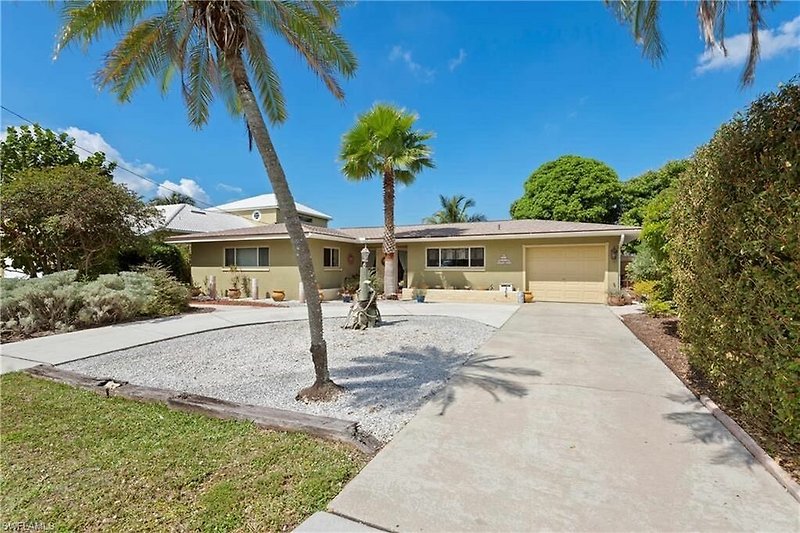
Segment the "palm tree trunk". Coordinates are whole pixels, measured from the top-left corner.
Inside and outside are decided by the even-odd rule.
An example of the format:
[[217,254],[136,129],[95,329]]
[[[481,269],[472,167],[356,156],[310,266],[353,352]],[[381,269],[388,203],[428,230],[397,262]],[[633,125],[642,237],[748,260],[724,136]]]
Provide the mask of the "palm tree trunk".
[[384,172],[383,190],[384,196],[384,222],[383,251],[385,256],[384,267],[384,294],[387,299],[396,299],[397,287],[396,248],[394,216],[395,184],[393,169],[389,169]]
[[260,154],[275,195],[296,255],[298,267],[306,298],[311,342],[310,349],[315,370],[315,379],[314,384],[300,391],[297,396],[297,400],[326,400],[331,398],[342,389],[330,379],[328,367],[326,342],[323,337],[323,317],[312,258],[302,225],[297,212],[294,199],[254,94],[240,52],[228,58],[234,81],[253,140]]

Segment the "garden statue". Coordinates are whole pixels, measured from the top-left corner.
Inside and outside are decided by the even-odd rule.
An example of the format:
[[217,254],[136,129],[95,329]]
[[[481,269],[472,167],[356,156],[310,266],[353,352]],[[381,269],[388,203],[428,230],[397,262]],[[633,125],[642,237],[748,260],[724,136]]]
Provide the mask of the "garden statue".
[[369,257],[369,251],[365,245],[361,252],[361,256],[362,260],[359,275],[359,286],[356,296],[356,300],[352,305],[348,314],[346,322],[344,326],[345,329],[365,329],[369,327],[375,327],[381,320],[380,313],[377,306],[377,294],[371,285],[367,264]]

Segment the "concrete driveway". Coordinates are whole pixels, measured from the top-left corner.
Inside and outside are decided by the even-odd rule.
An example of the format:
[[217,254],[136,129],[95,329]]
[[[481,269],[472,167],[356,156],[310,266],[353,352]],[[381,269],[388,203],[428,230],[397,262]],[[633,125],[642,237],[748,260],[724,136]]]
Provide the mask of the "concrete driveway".
[[[307,319],[307,309],[303,304],[291,303],[284,307],[209,306],[213,308],[212,312],[201,312],[184,314],[172,317],[138,321],[30,339],[0,346],[0,373],[12,372],[41,364],[55,365],[141,345],[200,332],[223,329],[240,326]],[[430,302],[422,304],[406,301],[383,301],[378,305],[383,316],[446,316],[470,319],[495,327],[501,327],[519,306],[515,304],[478,304],[470,303]],[[323,302],[323,314],[325,318],[346,317],[351,305],[336,301]]]
[[[699,530],[799,531],[800,506],[678,380],[605,306],[537,303],[523,306],[490,340],[437,400],[430,402],[328,506],[331,512],[385,529],[404,531],[511,531],[556,530],[586,531]],[[350,529],[337,521],[335,528]]]

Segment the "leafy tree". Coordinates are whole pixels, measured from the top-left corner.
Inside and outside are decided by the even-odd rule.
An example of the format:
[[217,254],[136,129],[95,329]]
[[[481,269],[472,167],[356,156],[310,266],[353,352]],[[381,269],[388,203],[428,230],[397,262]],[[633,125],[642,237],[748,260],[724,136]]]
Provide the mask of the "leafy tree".
[[294,48],[337,99],[345,97],[336,75],[352,76],[358,64],[348,45],[335,31],[340,16],[338,3],[328,2],[236,0],[176,2],[152,2],[109,0],[68,2],[63,9],[64,22],[57,50],[73,42],[88,46],[106,32],[123,35],[107,56],[97,78],[99,85],[112,91],[123,101],[128,101],[135,90],[153,78],[158,80],[163,93],[167,95],[172,79],[180,79],[190,123],[198,129],[208,122],[211,100],[218,95],[233,115],[244,117],[250,138],[257,148],[269,178],[295,252],[307,302],[311,343],[310,349],[315,369],[315,383],[298,394],[298,399],[321,400],[335,395],[340,389],[329,377],[321,309],[311,255],[287,180],[262,113],[262,107],[272,124],[283,123],[288,116],[279,77],[264,41],[265,34],[273,34]]
[[381,176],[383,180],[384,232],[383,241],[383,251],[385,255],[384,272],[384,288],[388,296],[394,296],[398,286],[396,260],[395,225],[394,220],[395,182],[407,185],[413,183],[417,174],[426,168],[433,168],[432,152],[426,141],[432,138],[434,134],[413,129],[418,116],[387,104],[376,104],[373,108],[358,117],[355,125],[344,135],[340,151],[340,158],[343,163],[342,172],[350,180],[359,181]]
[[423,222],[431,224],[438,224],[485,221],[486,217],[482,214],[468,214],[467,210],[475,206],[475,201],[462,195],[455,195],[451,197],[446,197],[440,194],[439,199],[442,208],[430,217],[425,218]]
[[104,152],[96,152],[81,162],[75,147],[75,140],[65,133],[57,134],[53,131],[35,124],[31,126],[24,125],[19,127],[11,126],[7,128],[7,136],[0,144],[0,177],[5,185],[15,178],[17,174],[29,168],[49,168],[66,165],[74,165],[89,170],[94,170],[111,179],[116,163],[106,160]]
[[512,203],[510,213],[513,219],[537,219],[603,223],[611,224],[617,222],[620,212],[622,188],[616,173],[612,168],[598,160],[571,155],[566,155],[542,165],[532,173],[525,183],[523,196]]
[[185,194],[178,192],[173,192],[166,196],[157,196],[150,201],[150,205],[163,205],[186,204],[194,206],[196,205],[195,199]]
[[659,169],[654,171],[648,171],[628,181],[623,183],[623,205],[624,211],[619,222],[626,225],[641,226],[644,218],[645,208],[657,195],[671,186],[680,175],[688,166],[688,160],[676,160],[667,163]]
[[154,224],[155,210],[144,205],[136,195],[123,186],[112,182],[102,172],[70,165],[42,169],[30,168],[17,174],[14,180],[5,184],[0,192],[3,212],[0,228],[3,234],[3,254],[12,260],[12,266],[22,270],[32,277],[36,277],[39,272],[47,274],[70,269],[76,269],[89,276],[116,271],[117,254],[121,248],[134,245],[142,231]]
[[[658,23],[660,18],[660,0],[604,0],[607,6],[621,23],[629,26],[636,43],[641,46],[643,55],[655,63],[660,63],[666,52]],[[727,11],[733,7],[738,8],[740,3],[715,0],[699,0],[697,14],[703,38],[708,48],[717,47],[727,56],[724,39]],[[748,54],[741,80],[742,85],[750,85],[755,77],[755,70],[759,57],[759,31],[763,24],[762,12],[766,8],[772,8],[776,1],[752,0],[746,3],[748,7],[749,47]]]

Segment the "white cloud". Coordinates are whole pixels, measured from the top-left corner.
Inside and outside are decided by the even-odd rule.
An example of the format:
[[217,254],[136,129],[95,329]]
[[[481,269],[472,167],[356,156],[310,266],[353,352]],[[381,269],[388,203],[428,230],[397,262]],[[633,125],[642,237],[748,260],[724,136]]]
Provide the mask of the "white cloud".
[[[695,71],[698,75],[713,70],[728,69],[743,65],[746,61],[748,55],[750,38],[748,33],[743,33],[725,38],[726,56],[719,47],[709,48],[699,56]],[[766,60],[792,50],[800,50],[800,16],[780,25],[777,30],[759,30],[760,58]]]
[[448,61],[448,69],[452,72],[462,64],[466,60],[467,55],[464,49],[459,49],[459,53],[458,53],[457,57],[453,58]]
[[161,174],[165,171],[152,164],[137,161],[131,162],[124,159],[118,150],[113,147],[98,133],[92,133],[76,127],[72,126],[60,131],[63,131],[76,140],[76,151],[82,161],[92,154],[77,148],[79,146],[91,152],[103,152],[108,160],[115,162],[119,165],[114,172],[114,181],[125,185],[136,193],[144,195],[152,193],[156,185],[119,168],[124,167],[151,179],[153,175]]
[[243,192],[243,188],[223,183],[218,183],[216,186],[217,190],[222,190],[228,192],[239,194]]
[[392,49],[389,55],[389,60],[393,62],[398,61],[398,60],[405,64],[409,71],[417,78],[425,82],[432,82],[435,76],[435,70],[423,66],[413,60],[412,51],[403,49],[400,45],[395,45]]
[[209,196],[206,192],[195,180],[187,178],[181,178],[179,183],[175,183],[169,180],[164,180],[159,186],[156,192],[156,196],[163,197],[169,196],[174,192],[179,192],[192,198],[202,204],[208,204],[210,200]]

